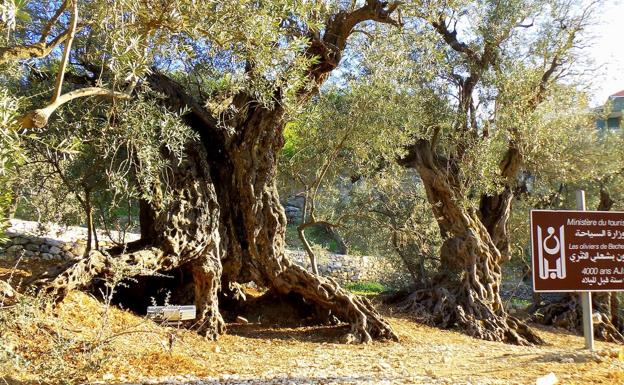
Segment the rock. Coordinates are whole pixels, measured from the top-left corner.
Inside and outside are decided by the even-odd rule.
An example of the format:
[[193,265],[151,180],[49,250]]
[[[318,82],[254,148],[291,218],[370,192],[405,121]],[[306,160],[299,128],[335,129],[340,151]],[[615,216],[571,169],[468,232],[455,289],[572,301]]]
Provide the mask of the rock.
[[29,243],[37,245],[41,245],[45,243],[45,242],[43,238],[34,237],[30,237],[28,240],[28,244]]
[[32,244],[27,244],[25,247],[26,249],[34,252],[38,252],[40,251],[40,247],[38,245]]
[[347,333],[341,337],[341,343],[348,344],[353,344],[359,342],[355,335],[351,333]]
[[39,246],[39,250],[43,253],[50,253],[50,246],[46,244],[42,244]]
[[21,255],[24,249],[22,245],[15,245],[11,246],[6,249],[6,254],[9,256],[11,256],[15,257]]
[[553,385],[558,383],[558,379],[555,374],[551,372],[551,373],[548,374],[544,376],[537,378],[536,381],[535,385]]
[[221,347],[217,345],[216,344],[213,348],[213,352],[216,353],[220,353],[221,351]]
[[11,242],[15,245],[24,245],[28,243],[28,240],[22,237],[14,237]]
[[284,206],[289,206],[293,207],[302,208],[304,204],[304,196],[300,195],[296,195],[292,196],[292,195],[287,198],[285,204],[284,202]]
[[23,253],[23,257],[28,258],[32,258],[36,256],[38,254],[34,252],[29,250],[24,250]]
[[300,208],[293,206],[285,206],[284,209],[288,223],[298,223],[301,219],[302,211]]
[[15,303],[18,299],[18,295],[15,291],[7,282],[0,280],[0,306],[9,306]]
[[75,243],[72,245],[71,252],[73,255],[83,255],[85,250],[85,246],[77,243]]
[[53,255],[49,253],[41,253],[40,255],[43,260],[51,260],[53,259]]
[[49,251],[52,254],[60,254],[61,250],[61,249],[55,246],[50,246]]
[[596,352],[592,352],[590,358],[594,361],[598,363],[601,363],[605,361],[605,358]]
[[65,243],[61,241],[51,238],[45,238],[44,240],[46,244],[47,244],[50,246],[54,246],[59,248],[63,248],[65,245]]

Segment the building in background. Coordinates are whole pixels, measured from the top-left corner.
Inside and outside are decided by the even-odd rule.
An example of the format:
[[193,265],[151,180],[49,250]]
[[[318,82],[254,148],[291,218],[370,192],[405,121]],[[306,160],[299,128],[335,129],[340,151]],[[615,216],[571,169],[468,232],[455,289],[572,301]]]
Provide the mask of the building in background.
[[608,97],[607,102],[603,106],[596,109],[598,116],[596,124],[599,129],[608,129],[615,130],[623,128],[622,113],[624,109],[624,90],[623,90]]

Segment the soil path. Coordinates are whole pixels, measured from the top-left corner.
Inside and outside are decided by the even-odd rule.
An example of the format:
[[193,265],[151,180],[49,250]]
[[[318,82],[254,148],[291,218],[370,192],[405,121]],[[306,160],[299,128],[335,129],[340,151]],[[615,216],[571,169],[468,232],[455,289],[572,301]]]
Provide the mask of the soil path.
[[[591,354],[583,350],[583,338],[555,328],[539,328],[539,334],[548,342],[546,346],[522,347],[478,340],[454,331],[431,328],[392,313],[391,309],[381,309],[400,336],[400,342],[377,342],[366,345],[347,345],[339,342],[347,329],[343,327],[281,327],[250,318],[248,324],[228,324],[228,333],[217,342],[207,341],[192,331],[159,326],[129,312],[106,306],[85,293],[71,293],[51,315],[17,308],[5,311],[20,311],[27,315],[20,318],[5,317],[5,325],[0,325],[0,334],[4,345],[26,360],[0,363],[0,385],[3,379],[11,383],[63,383],[71,373],[79,377],[69,383],[152,384],[420,384],[535,384],[538,378],[554,372],[559,384],[624,384],[624,351],[620,345],[596,342],[596,352]],[[93,358],[84,346],[102,346],[95,366],[85,363]],[[18,271],[12,278],[25,277],[30,272]],[[64,369],[83,368],[76,373]],[[6,265],[0,277],[9,272]],[[92,344],[97,340],[105,343]]]

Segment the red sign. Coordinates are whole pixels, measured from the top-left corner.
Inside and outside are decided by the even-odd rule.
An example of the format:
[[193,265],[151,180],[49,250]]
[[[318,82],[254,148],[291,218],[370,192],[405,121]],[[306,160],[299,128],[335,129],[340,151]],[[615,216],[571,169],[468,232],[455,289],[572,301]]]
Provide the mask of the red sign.
[[597,291],[624,291],[624,212],[568,211],[532,210],[531,215],[532,264],[534,292]]

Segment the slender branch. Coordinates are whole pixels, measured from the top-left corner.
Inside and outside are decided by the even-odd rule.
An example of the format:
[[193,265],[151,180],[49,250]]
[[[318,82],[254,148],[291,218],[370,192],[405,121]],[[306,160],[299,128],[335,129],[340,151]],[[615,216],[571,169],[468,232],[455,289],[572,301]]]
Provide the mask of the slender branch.
[[14,61],[23,60],[33,58],[41,58],[50,54],[54,49],[68,38],[69,34],[67,31],[58,36],[49,44],[44,43],[7,47],[0,47],[0,65],[3,64]]
[[62,105],[70,101],[78,98],[95,96],[113,99],[129,99],[130,95],[120,92],[110,90],[98,87],[86,87],[62,95],[53,102],[43,108],[32,111],[24,116],[20,121],[22,128],[35,128],[39,129],[46,126],[50,117],[54,111]]
[[437,21],[433,21],[431,24],[435,29],[442,37],[445,42],[454,50],[460,53],[467,55],[471,60],[475,61],[480,61],[479,55],[471,48],[467,44],[460,42],[457,38],[457,30],[452,30],[454,31],[449,30],[444,18],[441,14]]
[[366,35],[369,39],[373,40],[374,39],[374,35],[367,31],[359,29],[354,29],[352,32],[352,34],[359,33]]
[[65,0],[50,20],[46,24],[41,33],[41,36],[39,42],[41,43],[45,43],[50,32],[52,28],[56,23],[60,17],[65,11],[67,7],[70,0]]
[[[69,191],[74,190],[74,185],[70,181],[61,168],[59,164],[57,159],[53,158],[50,154],[44,153],[44,155],[47,159],[48,163],[51,164],[57,174],[61,180],[66,186]],[[75,192],[76,198],[82,207],[86,210],[87,206],[86,202],[80,195],[77,190]]]
[[316,221],[312,221],[302,224],[298,226],[298,229],[304,229],[315,226],[320,225],[326,226],[332,228],[336,228],[341,226],[338,224],[322,220],[318,220]]
[[79,32],[85,25],[77,23],[72,33],[71,26],[67,29],[58,35],[48,43],[46,42],[53,25],[57,22],[60,16],[66,9],[68,1],[65,1],[53,17],[42,30],[42,35],[37,43],[22,45],[0,47],[0,65],[10,62],[35,58],[40,58],[48,56],[55,48],[69,39],[70,35]]
[[305,235],[305,228],[303,224],[297,227],[297,229],[299,238],[303,245],[310,260],[311,267],[314,274],[319,275],[318,266],[315,253],[307,239]]
[[336,146],[333,151],[326,160],[324,165],[322,167],[320,172],[313,185],[313,189],[312,200],[314,202],[318,193],[318,191],[323,180],[331,166],[344,146],[345,143],[355,126],[351,125],[347,130],[343,136],[340,141]]
[[64,52],[61,61],[55,84],[55,88],[50,103],[54,103],[61,95],[61,91],[65,72],[71,51],[71,49],[77,27],[78,11],[77,0],[72,0],[72,15],[70,24],[69,29],[69,34],[65,44]]

